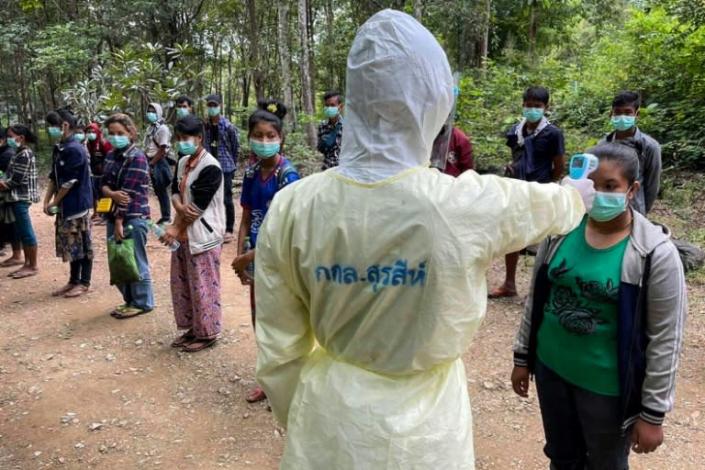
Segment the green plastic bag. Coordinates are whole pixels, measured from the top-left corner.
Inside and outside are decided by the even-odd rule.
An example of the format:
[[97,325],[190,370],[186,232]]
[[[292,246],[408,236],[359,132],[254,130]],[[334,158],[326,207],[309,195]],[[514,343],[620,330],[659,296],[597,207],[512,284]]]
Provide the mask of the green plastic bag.
[[112,238],[108,240],[107,248],[110,277],[110,285],[122,285],[140,281],[141,279],[135,253],[133,239],[127,239],[117,242]]

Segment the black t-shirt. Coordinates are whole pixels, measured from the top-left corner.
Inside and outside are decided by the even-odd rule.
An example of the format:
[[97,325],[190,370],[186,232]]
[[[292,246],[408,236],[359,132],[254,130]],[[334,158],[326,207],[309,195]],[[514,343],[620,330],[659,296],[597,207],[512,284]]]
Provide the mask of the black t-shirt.
[[[549,124],[537,135],[533,137],[526,137],[524,146],[519,146],[516,131],[519,124],[515,124],[506,134],[507,144],[511,149],[515,168],[519,162],[525,170],[521,179],[533,182],[548,183],[553,181],[553,159],[557,156],[564,155],[565,151],[564,137],[562,130],[553,124]],[[530,151],[531,155],[527,155]]]
[[210,147],[208,150],[211,154],[215,156],[219,155],[218,148],[218,143],[219,133],[218,124],[210,124],[209,127],[210,140],[209,138]]
[[0,147],[0,171],[6,173],[10,162],[16,151],[11,147],[7,145],[3,145],[5,146]]

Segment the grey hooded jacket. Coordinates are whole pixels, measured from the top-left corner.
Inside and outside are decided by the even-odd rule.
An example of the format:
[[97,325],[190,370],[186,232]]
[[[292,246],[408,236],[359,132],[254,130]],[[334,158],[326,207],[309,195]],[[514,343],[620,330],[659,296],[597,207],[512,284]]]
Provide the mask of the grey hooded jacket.
[[[673,406],[676,374],[687,308],[687,294],[683,269],[677,249],[670,240],[670,234],[666,228],[652,223],[634,210],[633,228],[623,258],[618,304],[618,358],[624,427],[629,426],[638,417],[653,424],[662,424],[665,415]],[[565,237],[560,236],[547,239],[540,247],[536,259],[531,290],[514,346],[514,362],[516,366],[528,367],[532,373],[535,364],[537,335],[543,316],[543,309],[551,289],[547,268]]]

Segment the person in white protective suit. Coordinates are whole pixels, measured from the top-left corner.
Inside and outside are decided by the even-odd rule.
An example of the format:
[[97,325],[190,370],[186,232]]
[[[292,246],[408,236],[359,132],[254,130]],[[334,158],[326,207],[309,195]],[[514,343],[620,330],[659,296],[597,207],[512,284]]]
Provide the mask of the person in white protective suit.
[[433,142],[451,109],[454,86],[447,58],[434,37],[411,16],[387,9],[371,17],[358,31],[348,58],[346,126],[339,167],[308,177],[278,192],[260,232],[256,261],[257,340],[258,344],[257,380],[267,393],[275,416],[289,431],[281,469],[343,470],[348,469],[474,469],[471,412],[462,357],[486,311],[486,271],[492,259],[539,241],[550,234],[565,234],[577,226],[586,210],[579,191],[553,184],[543,185],[466,172],[456,179],[428,167]]

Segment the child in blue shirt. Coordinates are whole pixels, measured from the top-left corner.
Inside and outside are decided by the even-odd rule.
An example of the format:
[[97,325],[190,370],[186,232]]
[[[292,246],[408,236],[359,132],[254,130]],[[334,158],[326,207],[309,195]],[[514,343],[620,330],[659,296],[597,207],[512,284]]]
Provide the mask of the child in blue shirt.
[[[254,262],[258,232],[270,205],[277,192],[300,178],[298,172],[283,154],[283,119],[287,111],[286,105],[274,100],[258,102],[258,108],[250,117],[248,123],[248,137],[251,151],[250,166],[246,169],[242,187],[241,204],[243,211],[238,238],[238,255],[231,265],[244,285],[250,285],[251,311],[253,326],[255,325],[254,280],[248,269]],[[247,401],[251,403],[267,398],[260,388],[256,387],[247,397]]]

